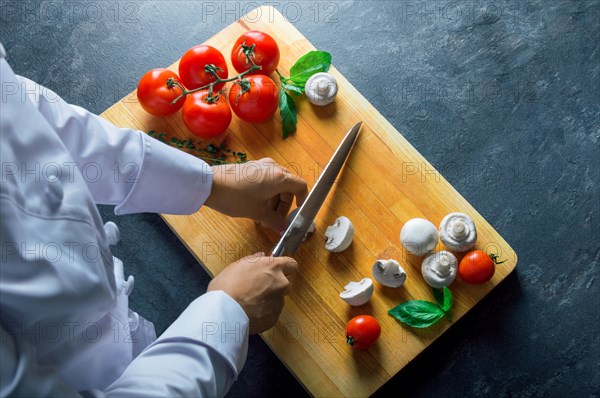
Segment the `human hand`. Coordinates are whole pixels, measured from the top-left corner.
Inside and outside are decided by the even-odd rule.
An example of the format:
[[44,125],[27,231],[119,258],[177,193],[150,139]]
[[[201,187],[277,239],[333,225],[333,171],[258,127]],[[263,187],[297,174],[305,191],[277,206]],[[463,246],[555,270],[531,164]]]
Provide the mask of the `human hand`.
[[297,271],[297,262],[291,257],[266,257],[263,252],[257,254],[245,257],[229,265],[209,283],[207,291],[222,290],[239,303],[249,318],[249,333],[254,334],[267,330],[275,325],[284,306],[284,297],[288,292],[290,285],[288,277]]
[[230,216],[250,218],[273,229],[278,232],[283,232],[287,227],[286,216],[292,204],[295,195],[298,208],[302,204],[308,193],[306,181],[302,178],[293,174],[268,157],[263,159],[240,164],[233,164],[214,166],[212,168],[214,175],[211,193],[204,205]]

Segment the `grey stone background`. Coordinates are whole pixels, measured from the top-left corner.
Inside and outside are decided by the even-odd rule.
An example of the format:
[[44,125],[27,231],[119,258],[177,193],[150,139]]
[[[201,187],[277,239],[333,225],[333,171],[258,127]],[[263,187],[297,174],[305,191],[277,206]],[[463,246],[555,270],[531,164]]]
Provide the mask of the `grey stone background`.
[[[600,388],[599,258],[600,254],[599,206],[599,40],[599,1],[313,1],[271,2],[318,48],[332,52],[335,67],[482,213],[520,255],[517,270],[481,303],[379,391],[378,396],[442,397],[449,396],[598,397]],[[130,91],[147,69],[168,65],[190,47],[208,38],[257,5],[251,2],[73,0],[69,1],[0,1],[0,35],[13,70],[55,90],[67,100],[99,113]],[[163,331],[192,300],[205,291],[209,278],[157,214],[144,214],[115,217],[110,206],[99,207],[105,219],[117,221],[125,238],[113,251],[125,261],[126,271],[136,276],[136,287],[131,302],[135,309],[155,322],[159,332]],[[304,390],[260,338],[253,336],[245,368],[228,395],[232,397],[304,396]]]

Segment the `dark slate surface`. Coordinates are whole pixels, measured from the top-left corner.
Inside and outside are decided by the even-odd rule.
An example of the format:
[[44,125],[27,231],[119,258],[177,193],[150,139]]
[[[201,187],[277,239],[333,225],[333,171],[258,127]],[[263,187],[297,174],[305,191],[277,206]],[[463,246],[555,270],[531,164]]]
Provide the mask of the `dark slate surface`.
[[[328,1],[274,2],[317,47],[332,52],[335,65],[412,144],[486,217],[520,255],[518,269],[495,291],[380,391],[379,396],[394,394],[423,397],[458,396],[598,397],[600,387],[599,296],[600,216],[598,184],[599,176],[599,1],[517,1],[492,2]],[[132,89],[144,71],[169,64],[191,46],[202,42],[253,7],[253,2],[131,1],[1,1],[0,36],[14,70],[53,89],[70,101],[99,113]],[[110,207],[100,206],[104,218],[118,221],[125,239],[114,250],[137,280],[131,306],[156,322],[159,333],[197,296],[205,291],[209,278],[159,217],[149,214],[115,217]],[[303,396],[304,390],[260,339],[252,336],[247,364],[229,396]]]

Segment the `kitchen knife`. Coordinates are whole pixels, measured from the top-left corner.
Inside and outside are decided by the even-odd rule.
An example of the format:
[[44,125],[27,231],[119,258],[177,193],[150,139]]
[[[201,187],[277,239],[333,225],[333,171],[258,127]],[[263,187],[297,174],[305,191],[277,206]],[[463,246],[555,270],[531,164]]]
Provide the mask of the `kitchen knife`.
[[344,165],[353,146],[358,136],[362,123],[358,121],[348,132],[334,153],[330,161],[326,166],[304,202],[279,241],[272,250],[271,255],[276,257],[282,256],[286,253],[292,256],[297,251],[313,221],[326,198],[339,173]]

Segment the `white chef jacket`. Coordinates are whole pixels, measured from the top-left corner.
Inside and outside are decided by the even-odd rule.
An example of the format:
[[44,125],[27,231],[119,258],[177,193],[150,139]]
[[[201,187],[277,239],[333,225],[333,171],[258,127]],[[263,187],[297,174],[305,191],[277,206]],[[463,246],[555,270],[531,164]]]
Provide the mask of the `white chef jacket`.
[[197,211],[211,192],[212,174],[206,163],[149,137],[141,132],[117,127],[77,106],[69,105],[53,92],[27,79],[15,75],[5,59],[4,49],[0,43],[0,74],[1,82],[0,119],[2,179],[0,186],[1,247],[0,280],[0,396],[163,396],[223,396],[241,371],[246,358],[248,339],[248,318],[239,304],[222,291],[210,292],[193,301],[174,323],[155,341],[153,326],[127,307],[133,280],[124,281],[123,264],[112,256],[96,203],[116,205],[115,214],[142,212],[188,214]]

